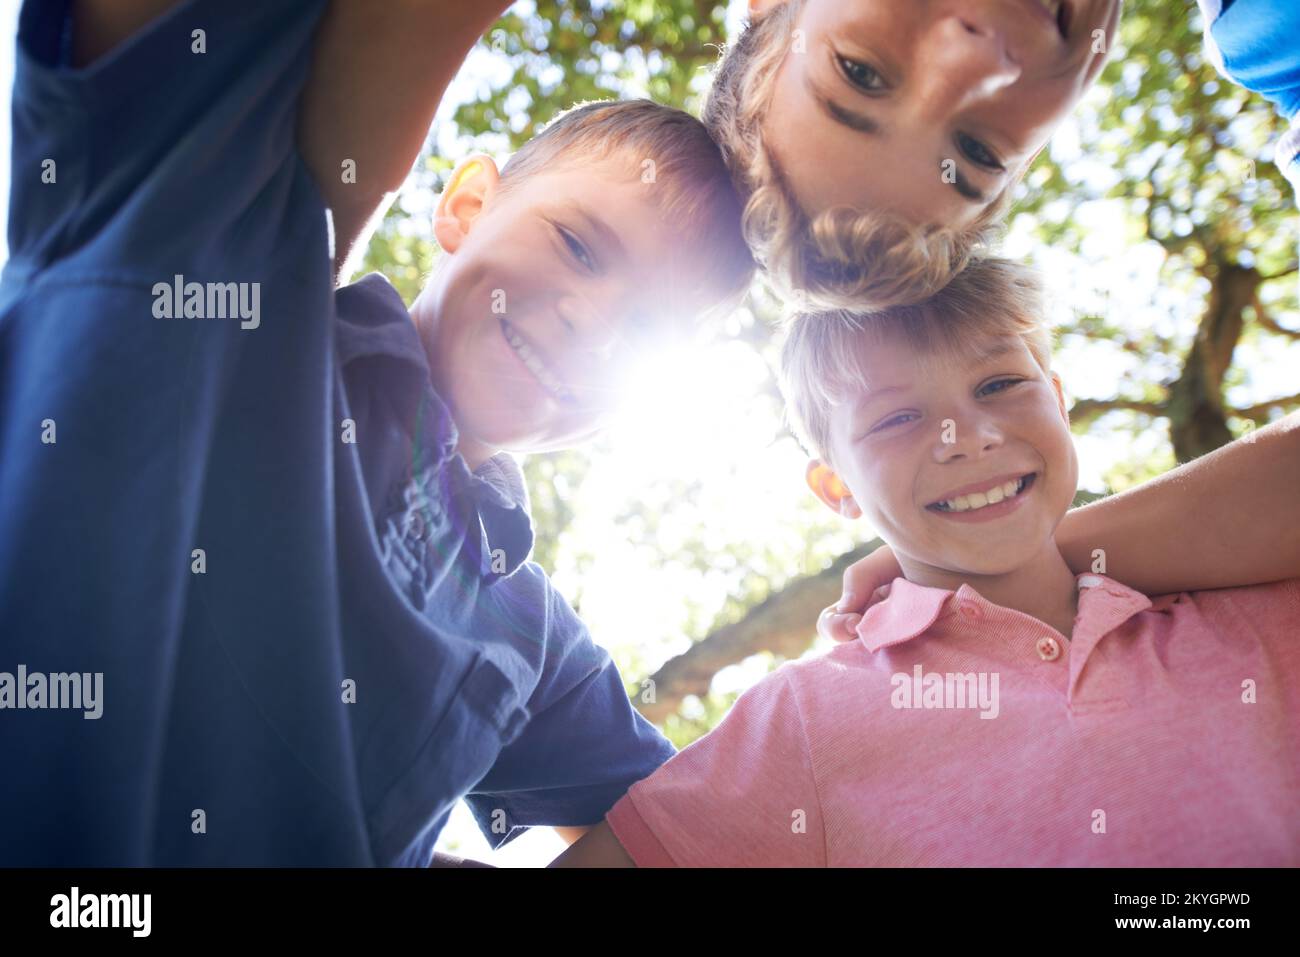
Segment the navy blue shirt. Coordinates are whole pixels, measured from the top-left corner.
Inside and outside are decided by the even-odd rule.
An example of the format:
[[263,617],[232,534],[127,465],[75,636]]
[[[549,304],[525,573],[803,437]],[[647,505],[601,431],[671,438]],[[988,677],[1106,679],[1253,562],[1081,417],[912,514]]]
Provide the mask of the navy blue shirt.
[[425,864],[452,805],[464,796],[494,847],[534,824],[595,824],[626,789],[671,756],[674,748],[632,708],[614,666],[529,556],[533,539],[517,467],[500,455],[473,473],[455,451],[456,429],[432,385],[420,340],[397,291],[377,275],[334,293],[324,203],[294,144],[295,115],[323,2],[198,0],[177,8],[83,71],[65,68],[67,3],[31,0],[22,8],[14,88],[10,259],[0,280],[0,673],[102,675],[101,714],[0,702],[0,865]]

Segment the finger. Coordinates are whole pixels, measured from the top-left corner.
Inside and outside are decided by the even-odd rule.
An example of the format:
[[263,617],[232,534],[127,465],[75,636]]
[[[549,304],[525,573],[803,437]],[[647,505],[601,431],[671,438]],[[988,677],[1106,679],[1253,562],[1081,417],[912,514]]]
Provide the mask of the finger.
[[840,613],[846,613],[858,611],[858,596],[859,592],[856,581],[857,562],[845,569],[842,582],[842,595],[835,607]]
[[840,614],[836,613],[828,617],[824,628],[819,629],[820,633],[839,643],[852,641],[857,638],[856,627],[862,616],[855,614]]
[[845,628],[845,620],[848,616],[840,613],[836,610],[836,606],[832,605],[824,609],[819,616],[817,626],[818,635],[839,642],[850,640],[853,636],[850,629]]
[[838,613],[834,604],[823,609],[818,617],[817,624],[817,631],[819,636],[827,638],[834,638],[833,619]]

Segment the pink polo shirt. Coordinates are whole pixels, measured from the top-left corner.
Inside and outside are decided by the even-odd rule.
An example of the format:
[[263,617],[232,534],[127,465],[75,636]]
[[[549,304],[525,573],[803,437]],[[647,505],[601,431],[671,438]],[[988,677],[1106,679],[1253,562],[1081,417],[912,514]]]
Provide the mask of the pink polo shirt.
[[719,726],[631,788],[606,816],[612,831],[639,866],[1300,866],[1300,581],[1148,598],[1104,576],[1083,575],[1073,640],[1029,615],[990,603],[967,585],[954,592],[895,580],[890,598],[867,611],[863,637],[820,656],[787,663],[740,696]]

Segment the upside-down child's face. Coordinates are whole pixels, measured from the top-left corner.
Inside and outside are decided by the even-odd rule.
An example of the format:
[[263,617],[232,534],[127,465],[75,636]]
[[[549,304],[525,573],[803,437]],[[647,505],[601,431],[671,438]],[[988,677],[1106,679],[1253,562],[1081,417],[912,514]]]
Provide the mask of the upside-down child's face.
[[[830,474],[816,462],[809,468],[809,483],[825,502],[851,518],[864,513],[883,539],[891,545],[908,579],[926,584],[936,571],[972,575],[1003,575],[1039,557],[1052,543],[1054,530],[1073,500],[1077,481],[1077,463],[1058,377],[1044,373],[1021,337],[1013,335],[974,343],[959,355],[921,354],[892,336],[861,344],[859,362],[865,382],[834,409],[830,421],[830,453],[837,470]],[[852,497],[835,499],[826,494],[836,478]]]
[[529,452],[574,446],[600,432],[615,411],[630,363],[681,333],[692,316],[713,304],[705,254],[692,248],[688,224],[668,222],[654,201],[655,184],[643,182],[638,168],[620,158],[603,158],[577,168],[561,167],[526,176],[502,191],[495,165],[486,157],[475,157],[451,181],[440,202],[434,231],[446,258],[414,309],[436,384],[451,408],[462,442],[467,459],[483,458],[500,449]]
[[[966,227],[1021,173],[1094,80],[1108,54],[1122,0],[806,0],[795,26],[803,43],[792,47],[783,60],[764,127],[764,140],[809,216],[833,206],[890,210],[918,223]],[[756,15],[786,0],[751,0]]]

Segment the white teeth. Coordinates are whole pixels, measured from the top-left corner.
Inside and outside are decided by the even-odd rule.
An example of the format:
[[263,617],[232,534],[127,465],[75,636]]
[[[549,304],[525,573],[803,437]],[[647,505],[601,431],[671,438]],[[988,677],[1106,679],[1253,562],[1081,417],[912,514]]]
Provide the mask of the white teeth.
[[1028,480],[1027,479],[1011,480],[982,492],[969,493],[938,503],[941,510],[959,512],[978,509],[988,505],[992,505],[1013,497],[1023,491],[1023,484]]
[[507,326],[503,326],[508,342],[527,367],[539,380],[547,390],[557,397],[566,400],[572,399],[572,395],[544,363],[514,331]]

